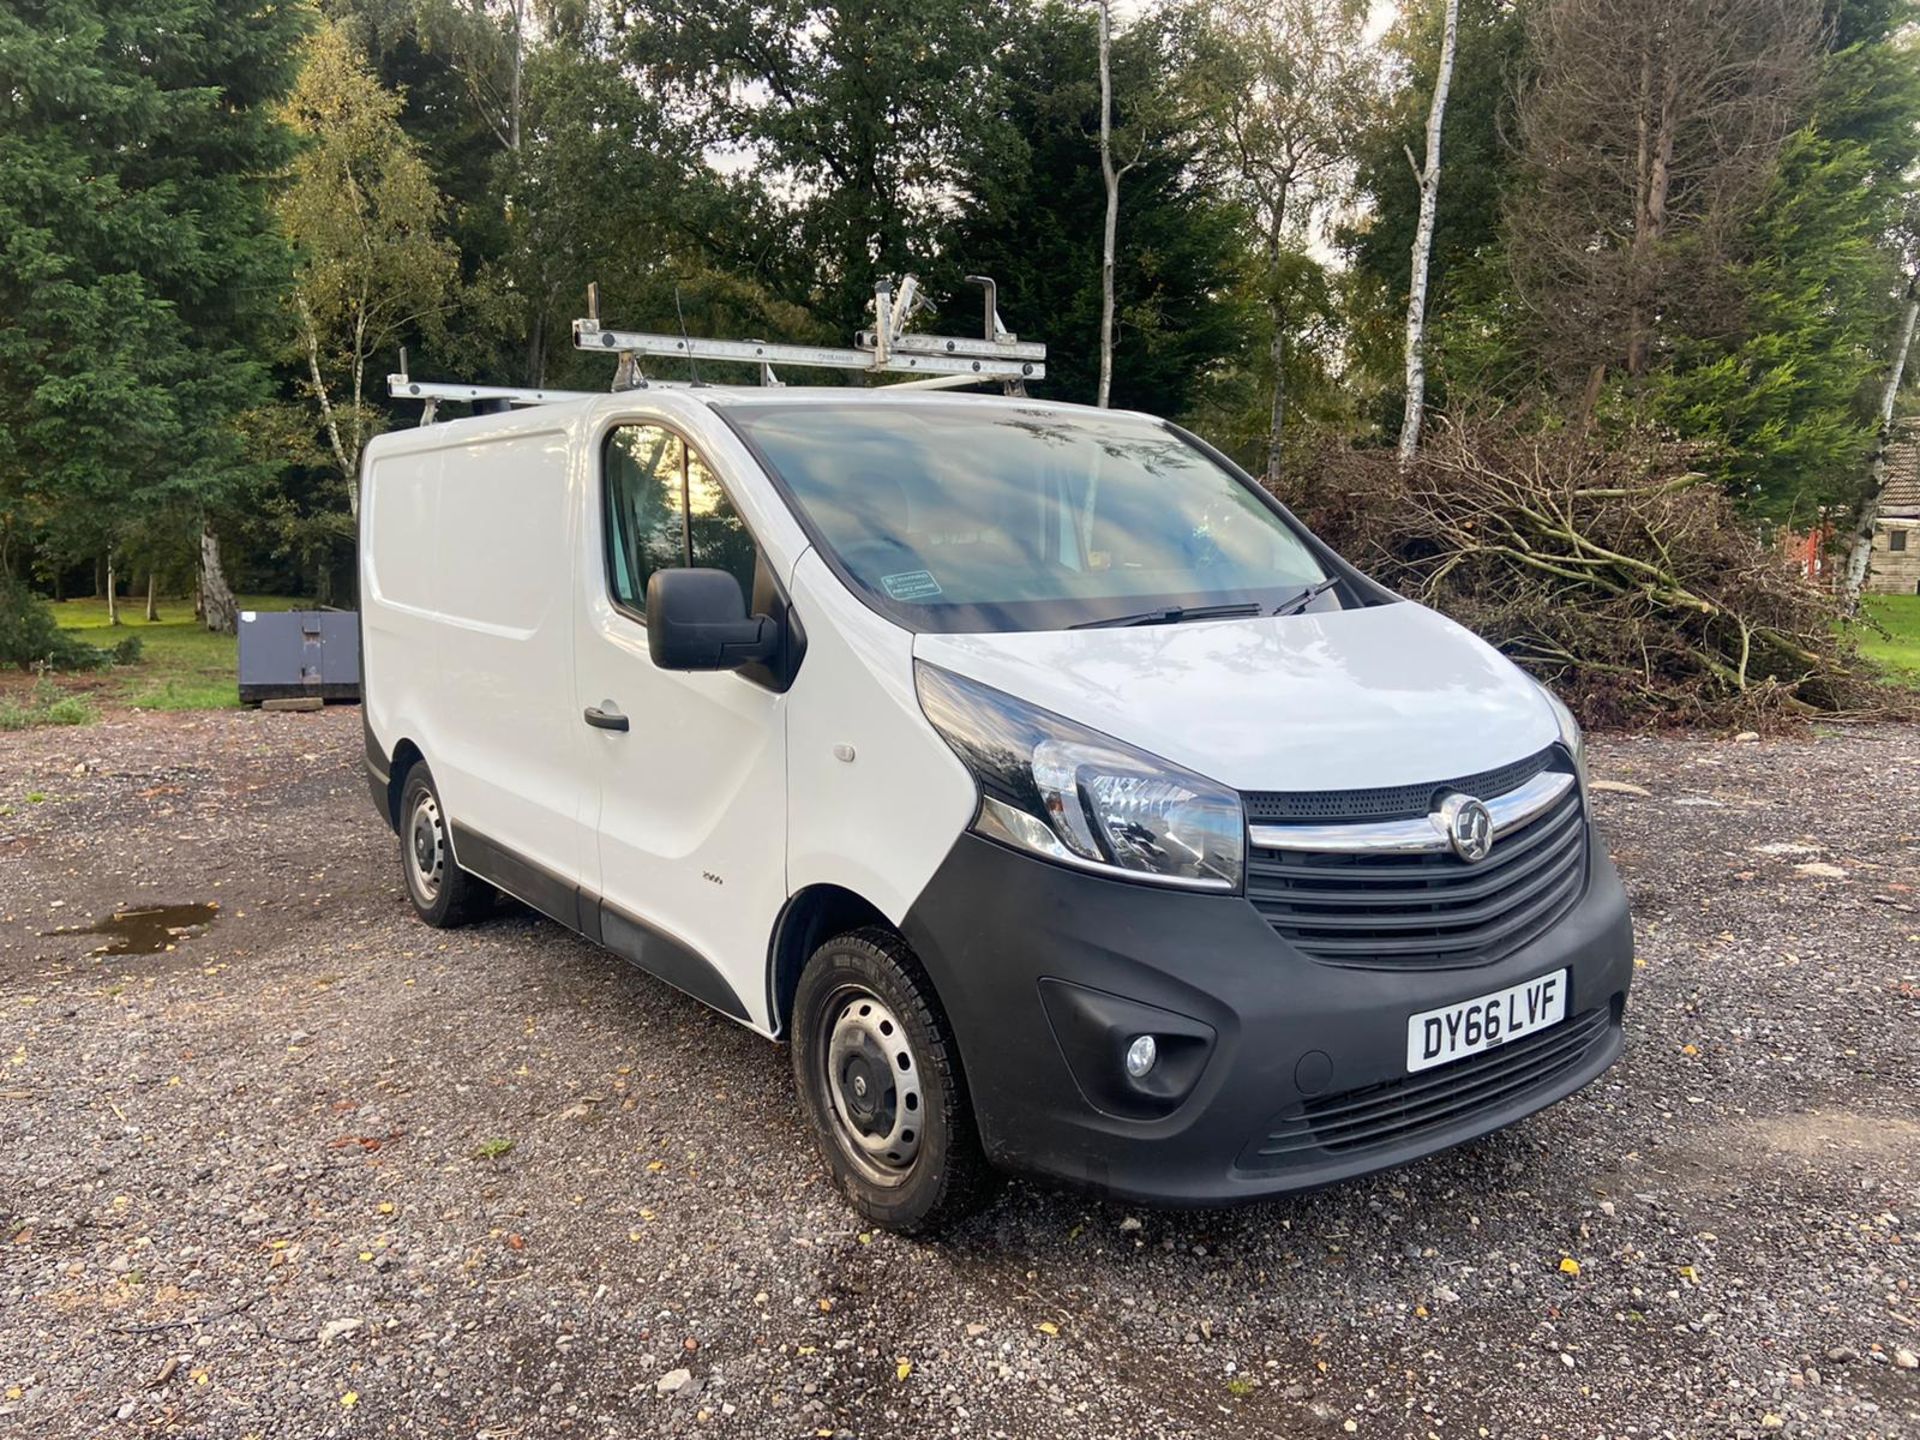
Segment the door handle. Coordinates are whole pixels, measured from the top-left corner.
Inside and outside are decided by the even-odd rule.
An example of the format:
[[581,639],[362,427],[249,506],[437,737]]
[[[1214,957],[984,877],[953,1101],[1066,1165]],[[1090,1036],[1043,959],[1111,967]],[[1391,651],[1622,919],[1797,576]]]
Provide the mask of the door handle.
[[626,733],[629,729],[629,718],[616,710],[607,709],[597,706],[588,706],[584,712],[584,719],[589,726],[600,729]]

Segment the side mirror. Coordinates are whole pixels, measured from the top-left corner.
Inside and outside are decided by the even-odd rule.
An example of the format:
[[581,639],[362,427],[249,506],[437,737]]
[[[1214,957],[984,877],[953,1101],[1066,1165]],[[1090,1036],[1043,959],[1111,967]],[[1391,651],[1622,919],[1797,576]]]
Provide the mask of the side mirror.
[[738,581],[727,572],[715,569],[679,568],[656,571],[648,580],[645,609],[650,654],[654,664],[663,669],[682,671],[725,670],[772,660],[779,649],[779,624],[765,614],[748,617]]

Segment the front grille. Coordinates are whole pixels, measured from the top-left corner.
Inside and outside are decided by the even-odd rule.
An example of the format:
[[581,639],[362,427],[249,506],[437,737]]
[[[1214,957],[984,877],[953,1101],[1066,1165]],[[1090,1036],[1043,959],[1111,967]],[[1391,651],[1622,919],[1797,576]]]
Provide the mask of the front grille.
[[1609,1029],[1611,1012],[1605,1008],[1588,1011],[1551,1028],[1435,1069],[1309,1101],[1281,1116],[1269,1132],[1250,1143],[1237,1162],[1242,1170],[1278,1169],[1308,1151],[1340,1154],[1400,1145],[1470,1122],[1475,1115],[1504,1108],[1549,1087],[1581,1066]]
[[1579,898],[1586,876],[1587,831],[1578,788],[1573,786],[1555,806],[1523,827],[1499,837],[1486,860],[1468,864],[1449,851],[1414,853],[1323,853],[1256,848],[1249,852],[1246,887],[1248,898],[1282,938],[1315,960],[1359,968],[1456,968],[1490,963],[1523,947],[1561,919]]
[[1551,746],[1531,756],[1490,771],[1433,783],[1349,790],[1249,792],[1243,796],[1249,823],[1262,824],[1307,821],[1368,821],[1419,817],[1430,813],[1436,798],[1452,791],[1486,799],[1513,790],[1557,763],[1561,752]]

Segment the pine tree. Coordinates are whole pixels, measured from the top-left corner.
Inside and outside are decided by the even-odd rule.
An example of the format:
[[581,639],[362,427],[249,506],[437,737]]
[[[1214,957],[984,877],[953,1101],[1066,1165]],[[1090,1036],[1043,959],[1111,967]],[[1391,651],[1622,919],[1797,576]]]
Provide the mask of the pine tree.
[[273,106],[288,84],[304,12],[261,0],[18,0],[0,12],[0,521],[31,534],[55,565],[163,534],[179,555],[261,476],[244,451],[236,419],[265,397],[270,382],[261,341],[285,273],[287,255],[268,214],[268,190],[290,151]]
[[1863,475],[1874,438],[1862,390],[1877,370],[1890,275],[1871,205],[1863,203],[1869,162],[1862,145],[1827,140],[1812,126],[1789,141],[1776,182],[1752,225],[1751,258],[1736,269],[1745,322],[1736,336],[1681,340],[1671,367],[1653,377],[1648,400],[1651,410],[1679,434],[1708,445],[1726,486],[1755,511],[1812,525],[1819,505],[1837,503]]
[[1681,342],[1669,373],[1656,378],[1649,400],[1654,412],[1684,436],[1710,444],[1725,484],[1757,513],[1811,524],[1821,506],[1831,510],[1855,502],[1868,480],[1878,421],[1875,404],[1912,264],[1907,258],[1916,190],[1912,169],[1920,159],[1920,62],[1911,33],[1912,6],[1885,0],[1855,0],[1837,7],[1805,122],[1786,143],[1774,180],[1749,219],[1734,279],[1743,301],[1738,328]]

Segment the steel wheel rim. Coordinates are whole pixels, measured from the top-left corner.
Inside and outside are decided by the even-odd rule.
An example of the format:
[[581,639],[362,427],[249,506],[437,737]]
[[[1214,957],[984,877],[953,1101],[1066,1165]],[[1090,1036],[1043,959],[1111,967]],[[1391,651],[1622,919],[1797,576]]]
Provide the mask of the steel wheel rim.
[[407,834],[402,841],[406,856],[408,881],[416,897],[423,905],[431,906],[439,895],[446,865],[446,843],[444,826],[437,802],[432,793],[423,791],[416,799],[411,811]]
[[919,1078],[920,1066],[907,1037],[906,1028],[890,1008],[868,989],[848,986],[837,992],[824,1008],[820,1032],[821,1082],[829,1102],[832,1130],[844,1155],[869,1183],[890,1188],[903,1184],[911,1173],[924,1139],[925,1102]]

